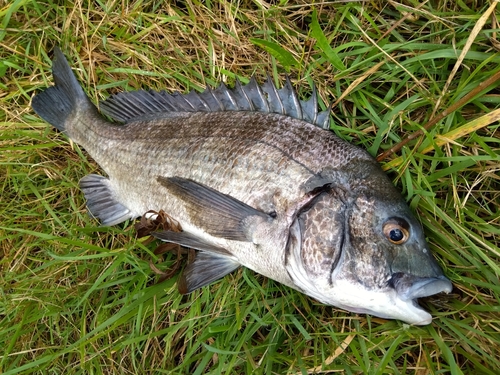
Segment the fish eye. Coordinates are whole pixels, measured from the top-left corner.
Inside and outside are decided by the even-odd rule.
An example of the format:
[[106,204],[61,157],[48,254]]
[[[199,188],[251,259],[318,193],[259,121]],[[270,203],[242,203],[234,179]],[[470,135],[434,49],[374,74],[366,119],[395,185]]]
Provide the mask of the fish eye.
[[400,245],[406,242],[409,238],[409,227],[407,222],[403,220],[399,219],[390,219],[384,223],[383,228],[383,232],[386,238],[393,244]]

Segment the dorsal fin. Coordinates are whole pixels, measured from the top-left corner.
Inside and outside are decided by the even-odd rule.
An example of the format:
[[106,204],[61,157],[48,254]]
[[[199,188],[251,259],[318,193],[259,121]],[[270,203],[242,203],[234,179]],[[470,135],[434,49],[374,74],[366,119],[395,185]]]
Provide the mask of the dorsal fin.
[[208,112],[227,111],[254,111],[266,113],[278,113],[309,122],[325,129],[329,128],[330,110],[318,112],[318,102],[317,91],[313,85],[312,94],[308,101],[299,100],[288,76],[282,89],[277,89],[269,76],[264,84],[259,85],[253,76],[247,85],[242,85],[238,79],[234,88],[229,88],[222,83],[215,89],[208,88],[202,92],[191,91],[185,95],[177,92],[170,94],[165,91],[148,91],[142,90],[118,93],[100,103],[100,110],[117,121],[126,123],[150,117],[161,117],[167,113],[178,112],[191,112],[204,111]]

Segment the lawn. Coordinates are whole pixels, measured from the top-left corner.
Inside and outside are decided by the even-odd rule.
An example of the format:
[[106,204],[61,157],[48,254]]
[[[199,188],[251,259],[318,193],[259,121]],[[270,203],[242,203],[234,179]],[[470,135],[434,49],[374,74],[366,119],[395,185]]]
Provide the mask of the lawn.
[[[500,61],[499,10],[495,2],[473,1],[268,1],[146,1],[55,1],[15,0],[0,6],[0,374],[17,374],[500,374]],[[326,305],[244,268],[215,283],[184,297],[177,292],[176,275],[160,282],[154,270],[166,272],[179,265],[176,253],[154,254],[158,243],[137,237],[133,222],[106,228],[88,216],[77,181],[89,173],[101,173],[97,164],[80,148],[39,118],[29,106],[33,95],[53,83],[50,69],[53,46],[60,46],[94,103],[116,92],[144,89],[188,92],[224,82],[232,86],[237,78],[246,83],[253,74],[262,83],[267,74],[282,84],[287,73],[302,97],[309,96],[314,81],[324,107],[332,105],[332,132],[368,150],[383,166],[421,222],[434,255],[454,285],[453,293],[420,300],[435,318],[431,325],[419,327],[354,313]]]

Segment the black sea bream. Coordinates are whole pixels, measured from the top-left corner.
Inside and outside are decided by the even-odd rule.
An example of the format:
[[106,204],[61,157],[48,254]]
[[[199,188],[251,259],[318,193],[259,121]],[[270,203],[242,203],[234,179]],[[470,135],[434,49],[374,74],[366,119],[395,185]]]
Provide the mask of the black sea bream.
[[56,48],[53,66],[54,85],[33,98],[32,105],[35,112],[86,150],[102,168],[108,176],[88,175],[79,182],[90,212],[106,226],[136,218],[151,210],[163,211],[179,222],[183,232],[164,231],[153,234],[159,239],[199,250],[195,262],[187,267],[179,280],[179,291],[187,293],[210,283],[243,266],[304,293],[324,303],[351,311],[423,325],[431,323],[431,315],[418,306],[416,298],[452,291],[452,285],[430,253],[421,227],[398,192],[373,158],[365,151],[344,141],[328,130],[330,120],[328,112],[318,112],[316,92],[308,101],[299,101],[288,79],[283,89],[278,90],[270,80],[259,86],[253,78],[249,84],[229,89],[224,85],[200,93],[192,92],[186,95],[149,91],[137,91],[115,95],[100,104],[100,111],[118,122],[113,124],[103,118],[81,88],[61,51]]

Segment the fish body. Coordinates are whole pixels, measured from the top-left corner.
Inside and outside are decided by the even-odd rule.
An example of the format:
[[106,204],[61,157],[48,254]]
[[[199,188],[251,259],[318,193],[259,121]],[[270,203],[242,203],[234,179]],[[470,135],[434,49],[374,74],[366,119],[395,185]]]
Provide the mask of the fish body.
[[402,320],[412,324],[429,324],[432,317],[417,305],[417,298],[450,291],[452,286],[430,253],[421,228],[399,193],[371,156],[365,151],[344,141],[328,130],[329,112],[318,112],[315,91],[308,102],[298,99],[288,80],[284,88],[278,91],[269,80],[261,87],[252,79],[248,85],[229,89],[223,85],[214,90],[184,95],[149,91],[139,91],[115,95],[100,104],[100,111],[122,124],[112,123],[104,119],[82,90],[60,50],[56,49],[52,68],[56,85],[35,96],[32,103],[35,112],[86,149],[108,176],[88,175],[80,181],[89,211],[105,225],[112,225],[141,216],[151,210],[164,211],[180,223],[183,232],[155,232],[157,238],[199,250],[195,262],[187,267],[178,282],[180,291],[186,293],[208,284],[243,266],[311,296],[322,302],[355,312]]

